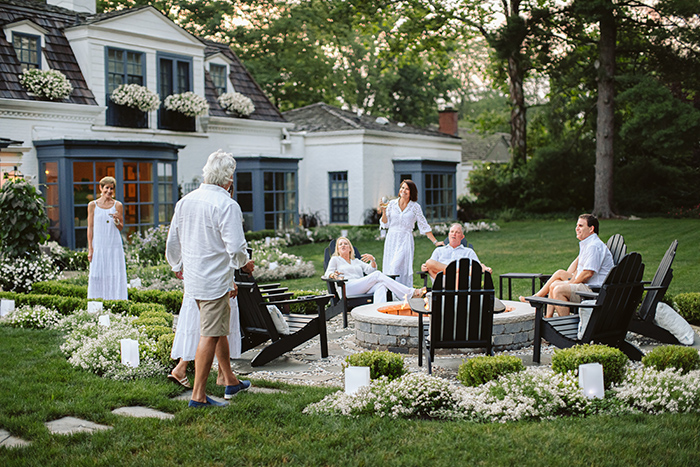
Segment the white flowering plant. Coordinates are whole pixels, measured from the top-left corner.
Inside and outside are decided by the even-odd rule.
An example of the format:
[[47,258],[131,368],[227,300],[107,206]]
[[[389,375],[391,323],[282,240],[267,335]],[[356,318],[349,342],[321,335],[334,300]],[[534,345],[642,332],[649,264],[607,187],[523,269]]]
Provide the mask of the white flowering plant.
[[178,112],[189,117],[194,117],[206,114],[209,109],[209,105],[204,97],[202,97],[192,92],[189,91],[184,93],[170,95],[164,99],[164,105],[167,110]]
[[301,257],[282,252],[281,248],[287,245],[286,240],[278,237],[270,239],[269,243],[263,240],[251,241],[249,245],[253,251],[253,259],[255,263],[255,270],[254,275],[257,280],[266,281],[298,278],[305,277],[312,277],[316,274],[312,261],[304,261]]
[[[488,223],[482,221],[475,223],[467,222],[460,224],[464,227],[465,234],[470,232],[485,231],[495,232],[500,230],[500,227],[495,223]],[[437,236],[448,235],[451,224],[442,223],[440,224],[436,224],[432,226],[433,234]],[[413,235],[419,234],[416,230]]]
[[155,111],[160,107],[161,101],[158,94],[151,91],[146,87],[136,84],[122,84],[113,91],[110,95],[110,99],[116,104],[126,106],[137,109],[143,112]]
[[127,265],[153,266],[166,264],[165,255],[165,249],[169,227],[165,225],[159,225],[161,226],[148,228],[145,232],[135,232],[129,237],[129,242],[125,247],[125,251],[128,260]]
[[[97,374],[104,377],[119,380],[128,380],[153,376],[160,374],[165,370],[156,357],[157,344],[155,340],[149,337],[146,332],[133,324],[135,317],[116,314],[110,312],[102,313],[110,316],[110,325],[106,327],[98,324],[98,315],[89,313],[85,310],[80,310],[75,313],[61,320],[56,327],[67,333],[65,342],[59,347],[72,365]],[[138,367],[132,367],[121,363],[121,339],[133,339],[139,342],[139,356],[140,362]]]
[[683,375],[679,370],[669,369],[660,372],[652,368],[630,366],[622,383],[606,391],[604,399],[587,399],[579,387],[578,376],[573,372],[555,373],[549,368],[529,368],[524,371],[508,374],[476,387],[466,387],[421,373],[408,374],[390,382],[383,378],[372,382],[349,396],[343,390],[329,395],[322,400],[306,407],[303,413],[354,416],[370,414],[395,418],[434,418],[472,421],[485,423],[552,419],[562,416],[585,416],[595,414],[617,415],[627,413],[700,413],[700,369]]
[[15,257],[4,256],[0,258],[0,287],[5,291],[10,291],[24,293],[31,291],[33,283],[38,282],[52,280],[56,279],[60,277],[60,271],[50,256],[42,253],[38,255],[26,255]]
[[0,319],[0,323],[13,327],[36,329],[51,329],[59,323],[61,316],[57,310],[48,308],[40,305],[32,306],[26,304],[15,309],[4,317]]
[[61,72],[57,70],[52,70],[26,69],[19,77],[20,84],[35,95],[53,100],[61,100],[69,96],[73,89],[72,85],[67,77]]
[[255,106],[250,98],[241,93],[235,92],[227,93],[222,94],[218,97],[218,101],[222,108],[228,112],[234,113],[243,116],[248,116],[254,112]]

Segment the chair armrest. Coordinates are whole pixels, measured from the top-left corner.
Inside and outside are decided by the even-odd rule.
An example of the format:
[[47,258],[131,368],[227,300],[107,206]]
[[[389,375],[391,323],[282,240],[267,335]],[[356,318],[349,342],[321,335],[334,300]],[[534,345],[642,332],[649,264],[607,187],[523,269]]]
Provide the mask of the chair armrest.
[[258,288],[262,291],[269,289],[272,289],[280,287],[281,283],[268,283],[270,284],[266,284],[258,285]]
[[549,299],[551,298],[533,296],[525,297],[525,299],[529,302],[540,306],[544,305],[563,306],[575,308],[579,308],[583,307],[590,308],[596,308],[602,306],[599,304],[588,304],[584,305],[580,303],[559,300]]
[[432,311],[427,310],[425,300],[422,298],[412,298],[408,300],[408,302],[410,307],[412,311],[417,313],[424,314],[430,314]]
[[261,289],[260,290],[263,295],[271,295],[280,294],[284,293],[288,291],[288,287],[283,287],[279,288],[275,288]]
[[[295,299],[285,299],[273,302],[276,305],[287,306],[292,304],[309,302],[314,301],[320,309],[318,310],[323,310],[324,308],[333,297],[331,293],[322,295],[302,297]],[[270,302],[267,302],[260,304],[261,306],[271,304]]]
[[576,294],[583,298],[590,299],[596,299],[600,293],[591,291],[592,292],[578,291],[577,290]]
[[278,304],[279,304],[279,302],[288,300],[292,297],[293,293],[289,292],[285,292],[287,293],[271,294],[263,296],[271,303]]
[[388,277],[395,280],[395,279],[400,276],[397,274],[384,274]]
[[665,290],[669,287],[667,286],[646,286],[645,285],[644,290],[648,291],[661,290]]

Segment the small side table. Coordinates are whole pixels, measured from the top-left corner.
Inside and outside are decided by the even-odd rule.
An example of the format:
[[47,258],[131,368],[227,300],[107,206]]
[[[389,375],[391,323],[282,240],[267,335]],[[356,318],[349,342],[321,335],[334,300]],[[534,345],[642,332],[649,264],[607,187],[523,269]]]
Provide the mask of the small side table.
[[503,299],[503,280],[506,279],[508,280],[508,300],[512,300],[512,287],[511,289],[513,279],[527,279],[531,280],[532,286],[532,295],[536,294],[536,282],[544,274],[534,273],[507,273],[499,275],[499,295],[500,299]]

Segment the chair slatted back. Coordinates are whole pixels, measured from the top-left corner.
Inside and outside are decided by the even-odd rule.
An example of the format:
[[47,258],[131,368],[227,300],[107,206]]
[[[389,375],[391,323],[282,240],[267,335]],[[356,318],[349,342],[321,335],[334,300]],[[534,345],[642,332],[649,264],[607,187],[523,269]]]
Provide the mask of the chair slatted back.
[[431,346],[435,348],[444,347],[491,347],[493,321],[494,289],[490,273],[483,273],[479,262],[466,259],[461,259],[449,264],[444,273],[437,274],[432,294],[430,325]]
[[278,340],[279,336],[273,321],[266,309],[264,313],[260,304],[267,301],[262,295],[256,282],[243,282],[238,284],[238,300],[240,325],[242,330],[265,334],[269,334],[272,340]]
[[658,267],[651,283],[651,287],[661,287],[661,289],[655,290],[654,289],[648,290],[640,306],[638,314],[642,320],[646,320],[650,314],[654,316],[659,302],[664,296],[669,286],[673,276],[672,264],[675,257],[678,244],[678,240],[674,240],[667,250]]
[[607,246],[611,253],[613,258],[614,265],[619,264],[620,260],[626,255],[627,249],[624,238],[621,234],[615,234],[608,239]]
[[624,340],[630,322],[644,291],[644,286],[642,282],[644,267],[639,253],[633,252],[624,256],[618,265],[612,268],[600,290],[596,303],[602,305],[592,313],[582,340],[586,342],[594,341],[603,342],[614,340]]

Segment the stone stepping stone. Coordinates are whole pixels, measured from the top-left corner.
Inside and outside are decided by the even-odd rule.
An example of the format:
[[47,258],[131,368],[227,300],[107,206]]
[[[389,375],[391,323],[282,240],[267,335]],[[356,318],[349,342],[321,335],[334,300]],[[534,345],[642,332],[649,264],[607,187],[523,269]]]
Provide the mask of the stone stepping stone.
[[174,418],[174,414],[167,413],[146,407],[134,406],[129,407],[124,407],[118,408],[112,411],[113,414],[132,417],[139,418],[156,418],[168,420]]
[[80,432],[90,432],[90,433],[101,430],[109,430],[114,427],[99,424],[73,417],[68,416],[60,419],[45,423],[45,425],[52,434],[64,434],[69,435]]
[[30,445],[31,443],[22,439],[14,437],[6,430],[0,429],[0,446],[10,448],[20,447],[24,447]]

